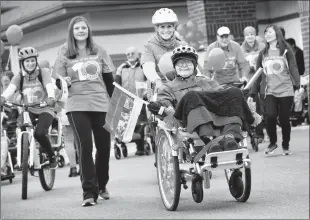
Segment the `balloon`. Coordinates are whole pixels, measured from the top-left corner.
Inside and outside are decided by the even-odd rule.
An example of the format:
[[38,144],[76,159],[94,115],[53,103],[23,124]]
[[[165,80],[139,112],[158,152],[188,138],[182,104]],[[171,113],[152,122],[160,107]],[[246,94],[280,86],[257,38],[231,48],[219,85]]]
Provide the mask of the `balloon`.
[[158,63],[158,66],[161,73],[165,75],[170,72],[171,72],[175,71],[171,58],[172,54],[172,50],[171,52],[168,52],[163,55],[160,59]]
[[1,39],[0,45],[1,43],[0,48],[0,50],[1,52],[0,51],[1,55],[0,56],[2,56],[4,52],[4,44],[2,40]]
[[225,64],[225,55],[223,50],[219,48],[213,48],[210,52],[208,58],[208,64],[207,64],[209,68],[215,71],[217,71],[222,70]]
[[46,60],[40,60],[39,63],[39,65],[41,69],[46,68],[50,68],[50,65],[48,61]]
[[202,31],[198,30],[196,32],[196,39],[197,41],[201,41],[204,40],[204,36]]
[[176,29],[176,30],[181,36],[185,37],[188,31],[186,25],[184,24],[179,24]]
[[196,31],[198,29],[198,25],[196,21],[192,20],[189,20],[187,23],[187,27],[189,31]]
[[196,41],[196,33],[192,31],[191,31],[187,33],[186,38],[187,39],[190,41]]
[[6,36],[8,41],[11,45],[15,45],[19,44],[23,36],[22,28],[20,26],[16,25],[12,25],[7,29],[6,34]]
[[194,47],[197,51],[199,48],[199,43],[196,41],[191,41],[190,44],[190,46]]

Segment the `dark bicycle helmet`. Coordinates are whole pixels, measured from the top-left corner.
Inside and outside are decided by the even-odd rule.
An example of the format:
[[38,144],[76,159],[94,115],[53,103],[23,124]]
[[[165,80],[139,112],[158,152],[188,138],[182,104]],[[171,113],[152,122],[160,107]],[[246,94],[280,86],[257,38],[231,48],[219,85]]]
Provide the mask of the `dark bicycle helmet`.
[[184,46],[180,46],[174,49],[172,53],[171,59],[174,67],[179,59],[185,58],[191,60],[194,64],[195,68],[197,67],[198,63],[198,55],[196,51],[193,47],[186,45]]

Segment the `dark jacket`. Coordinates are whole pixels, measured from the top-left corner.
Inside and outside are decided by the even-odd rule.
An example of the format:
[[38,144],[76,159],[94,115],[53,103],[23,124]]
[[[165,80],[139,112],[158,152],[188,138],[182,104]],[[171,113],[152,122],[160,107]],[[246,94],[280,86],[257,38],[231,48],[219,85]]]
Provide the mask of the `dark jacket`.
[[298,70],[300,75],[303,75],[305,71],[304,56],[303,50],[302,50],[298,47],[296,45],[296,50],[295,54],[297,66],[298,66]]
[[[290,76],[294,87],[299,87],[300,85],[300,77],[297,66],[295,55],[292,49],[291,48],[287,48],[284,52],[285,53],[286,52],[285,56],[287,61]],[[262,96],[263,94],[264,96],[267,85],[267,80],[266,73],[263,72],[260,76],[256,81],[248,94],[252,97],[256,97],[259,92]],[[257,59],[257,64],[256,69],[263,68],[262,63],[264,57],[264,53],[267,48],[266,48],[261,51],[260,51],[259,55]]]

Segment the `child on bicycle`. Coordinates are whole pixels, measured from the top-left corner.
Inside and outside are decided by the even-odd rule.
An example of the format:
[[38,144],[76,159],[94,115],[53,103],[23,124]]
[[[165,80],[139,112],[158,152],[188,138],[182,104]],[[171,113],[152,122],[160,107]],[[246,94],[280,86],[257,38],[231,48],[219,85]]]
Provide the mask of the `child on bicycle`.
[[[152,102],[148,105],[148,109],[156,115],[160,115],[164,117],[169,116],[176,118],[175,125],[179,127],[178,123],[190,133],[196,132],[206,145],[210,142],[210,137],[223,135],[223,139],[218,143],[214,143],[207,151],[207,153],[238,149],[238,142],[242,140],[241,128],[248,124],[258,124],[260,117],[253,117],[252,113],[240,89],[234,87],[225,89],[215,81],[203,76],[196,76],[196,71],[198,55],[193,47],[187,46],[180,46],[174,50],[171,59],[176,72],[176,76],[174,80],[166,83],[159,89],[156,102]],[[198,154],[199,149],[195,149]]]
[[[34,104],[44,102],[48,103],[46,107],[33,107],[29,108],[29,113],[32,123],[36,125],[34,136],[38,142],[46,151],[48,155],[49,161],[41,165],[49,165],[51,169],[55,169],[58,167],[58,163],[51,145],[48,135],[48,130],[55,116],[54,105],[55,107],[55,93],[50,74],[48,70],[40,68],[37,61],[38,53],[36,49],[32,47],[21,48],[18,54],[21,68],[20,73],[15,75],[7,89],[1,94],[1,106],[13,95],[16,90],[20,90],[22,95],[22,101],[26,104]],[[37,123],[34,122],[38,119]]]

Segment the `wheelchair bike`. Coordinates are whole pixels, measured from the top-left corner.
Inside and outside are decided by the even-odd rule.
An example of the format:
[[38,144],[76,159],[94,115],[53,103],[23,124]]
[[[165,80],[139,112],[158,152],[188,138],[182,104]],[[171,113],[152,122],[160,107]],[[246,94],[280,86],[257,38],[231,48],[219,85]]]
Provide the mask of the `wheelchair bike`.
[[[224,136],[215,137],[208,145],[205,145],[196,133],[191,134],[182,128],[168,128],[163,121],[156,120],[152,122],[157,125],[156,140],[156,152],[157,174],[159,189],[162,201],[165,207],[168,211],[175,211],[178,207],[182,184],[184,189],[188,189],[187,181],[191,181],[191,189],[193,200],[197,203],[203,202],[203,188],[209,189],[213,170],[224,170],[225,175],[231,195],[239,202],[246,202],[250,196],[251,188],[251,161],[249,156],[249,152],[247,148],[247,132],[243,132],[243,139],[240,143],[240,148],[236,150],[218,152],[206,154],[207,150],[212,143],[220,141]],[[194,146],[203,146],[202,150],[195,154]],[[181,167],[187,163],[191,165],[189,169]]]

